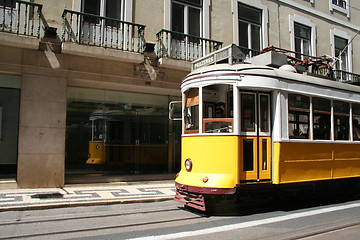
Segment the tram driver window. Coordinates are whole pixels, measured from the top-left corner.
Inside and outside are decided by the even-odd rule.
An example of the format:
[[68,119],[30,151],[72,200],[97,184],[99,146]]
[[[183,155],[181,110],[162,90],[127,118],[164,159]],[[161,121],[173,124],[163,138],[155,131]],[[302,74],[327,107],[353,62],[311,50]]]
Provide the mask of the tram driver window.
[[93,117],[95,118],[91,119],[92,121],[92,141],[103,141],[105,136],[105,118],[101,116],[99,117]]
[[232,126],[233,122],[233,94],[232,85],[222,84],[216,84],[203,87],[203,107],[204,105],[203,114],[203,133],[231,133],[233,130]]
[[185,129],[185,133],[198,133],[199,129],[199,89],[197,88],[192,88],[184,92],[185,102],[184,117]]
[[289,138],[294,139],[308,139],[309,137],[308,133],[309,131],[309,124],[310,102],[310,98],[305,96],[299,95],[289,94],[288,97],[288,120],[289,134]]

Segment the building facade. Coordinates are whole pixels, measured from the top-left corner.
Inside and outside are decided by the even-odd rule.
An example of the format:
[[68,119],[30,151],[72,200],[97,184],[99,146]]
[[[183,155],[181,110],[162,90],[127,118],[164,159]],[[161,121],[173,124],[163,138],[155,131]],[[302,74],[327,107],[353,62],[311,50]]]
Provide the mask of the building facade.
[[6,0],[0,2],[0,151],[0,179],[6,180],[13,179],[17,187],[60,187],[71,181],[72,176],[91,178],[97,174],[127,176],[174,174],[180,169],[180,145],[181,123],[168,120],[168,105],[170,101],[181,99],[180,85],[182,80],[191,70],[191,61],[233,43],[237,44],[248,57],[255,56],[264,48],[271,46],[290,50],[294,57],[301,59],[307,56],[327,56],[332,59],[336,80],[350,82],[360,81],[360,57],[357,53],[360,48],[360,3],[353,0],[154,0],[42,0],[26,1]]

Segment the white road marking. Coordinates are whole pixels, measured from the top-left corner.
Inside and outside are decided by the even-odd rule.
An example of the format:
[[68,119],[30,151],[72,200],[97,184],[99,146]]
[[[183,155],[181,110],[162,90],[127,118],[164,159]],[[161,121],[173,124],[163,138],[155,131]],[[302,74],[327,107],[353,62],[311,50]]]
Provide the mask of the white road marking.
[[169,234],[136,238],[130,240],[150,240],[157,239],[155,240],[164,239],[175,239],[209,234],[233,230],[259,226],[261,225],[279,222],[295,219],[299,218],[312,216],[347,209],[360,207],[360,203],[354,203],[354,204],[332,207],[304,212],[268,218],[266,219],[257,220],[235,224],[226,225],[222,226],[204,229],[192,231],[188,231]]

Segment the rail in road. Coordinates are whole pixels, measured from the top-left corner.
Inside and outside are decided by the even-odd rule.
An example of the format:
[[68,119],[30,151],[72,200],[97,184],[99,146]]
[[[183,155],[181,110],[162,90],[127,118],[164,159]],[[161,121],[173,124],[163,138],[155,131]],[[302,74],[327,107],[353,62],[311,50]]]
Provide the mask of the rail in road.
[[251,205],[251,209],[243,205],[239,209],[236,205],[232,212],[208,216],[198,212],[186,211],[179,204],[172,201],[145,203],[120,204],[112,205],[26,211],[8,212],[0,212],[0,239],[136,239],[140,240],[155,239],[240,239],[265,239],[305,239],[309,240],[320,239],[327,239],[329,233],[333,239],[357,239],[360,231],[360,198],[356,199],[345,199],[341,201],[316,202],[309,204],[289,202],[267,208]]

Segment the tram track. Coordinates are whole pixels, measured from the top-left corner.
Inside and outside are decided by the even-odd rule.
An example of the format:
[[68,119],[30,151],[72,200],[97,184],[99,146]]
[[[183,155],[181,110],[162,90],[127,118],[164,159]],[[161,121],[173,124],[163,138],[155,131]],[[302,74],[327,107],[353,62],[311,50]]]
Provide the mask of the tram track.
[[73,214],[58,216],[55,218],[50,218],[52,217],[47,218],[43,216],[37,219],[31,219],[27,220],[17,218],[10,221],[4,222],[4,221],[0,223],[0,228],[1,226],[12,225],[28,224],[39,223],[47,222],[66,221],[78,220],[93,219],[101,218],[116,217],[124,217],[133,215],[144,214],[163,213],[170,212],[179,211],[182,209],[180,208],[171,208],[167,209],[160,209],[154,210],[140,211],[120,213],[112,213],[110,214],[105,211],[102,213],[96,214],[91,214],[87,215],[87,214],[80,216]]
[[314,237],[326,234],[334,233],[335,232],[344,230],[349,229],[355,227],[360,227],[360,220],[359,222],[353,223],[348,224],[335,227],[331,228],[323,229],[323,230],[310,233],[301,235],[301,236],[292,237],[284,239],[285,240],[305,240]]
[[[49,217],[44,215],[35,217],[29,216],[22,218],[15,218],[10,221],[0,223],[0,238],[1,240],[10,239],[65,239],[75,235],[81,235],[94,236],[106,233],[115,233],[120,234],[135,231],[142,228],[152,229],[160,226],[175,225],[180,225],[201,218],[200,216],[185,214],[181,213],[182,209],[178,207],[170,207],[159,209],[142,209],[139,211],[114,213],[101,212],[89,214],[84,213],[74,214],[55,215]],[[7,230],[8,234],[1,230],[6,228],[11,229],[17,229],[13,232]]]
[[[256,226],[274,223],[269,219],[274,219],[279,223],[286,219],[298,219],[294,216],[299,214],[303,217],[313,216],[314,214],[307,215],[302,213],[321,211],[327,208],[335,208],[343,209],[342,204],[327,207],[328,203],[309,206],[294,206],[290,208],[283,206],[287,210],[281,210],[276,206],[268,207],[270,202],[265,201],[243,202],[234,207],[235,211],[218,215],[206,215],[202,212],[190,211],[185,211],[181,208],[169,201],[161,204],[157,203],[149,205],[127,205],[111,206],[104,208],[67,208],[68,213],[59,211],[44,211],[34,216],[30,216],[30,212],[18,212],[11,221],[0,223],[0,239],[35,239],[40,240],[85,238],[90,235],[94,239],[125,239],[144,236],[165,236],[177,233],[173,231],[190,232],[208,229],[210,232],[213,227],[224,228],[234,225],[238,229],[248,230],[248,224]],[[290,231],[268,234],[269,239],[282,239],[286,240],[309,239],[324,234],[348,229],[352,227],[360,227],[360,220],[356,215],[352,218],[346,217],[341,220],[329,218],[326,222],[317,221],[315,225],[303,225],[300,229],[296,227]],[[278,211],[283,212],[279,216]],[[105,238],[111,236],[115,238]]]
[[114,225],[101,227],[91,228],[80,228],[71,230],[63,231],[55,231],[40,233],[18,234],[20,235],[10,236],[0,237],[1,240],[12,239],[19,239],[34,238],[50,236],[66,234],[71,234],[85,232],[91,232],[109,230],[115,229],[116,230],[133,227],[143,227],[149,225],[165,224],[184,221],[193,220],[202,217],[187,217],[189,218],[173,219],[160,221],[146,222],[142,222],[134,224],[120,225]]

